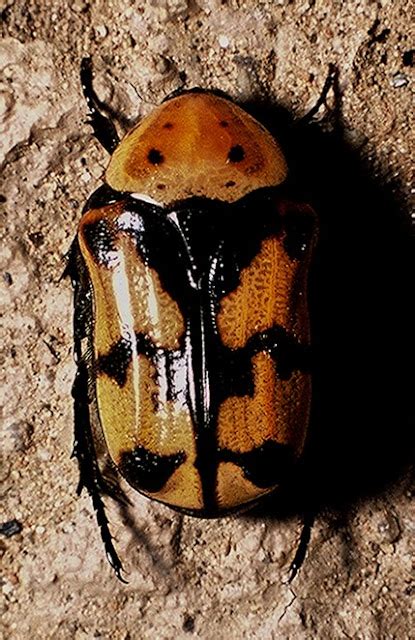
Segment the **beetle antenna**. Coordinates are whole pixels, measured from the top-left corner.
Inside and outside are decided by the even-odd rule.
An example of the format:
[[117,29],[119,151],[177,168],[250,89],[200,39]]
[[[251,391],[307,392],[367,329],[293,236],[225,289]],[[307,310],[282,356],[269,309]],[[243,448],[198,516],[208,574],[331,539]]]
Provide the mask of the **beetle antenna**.
[[108,153],[112,154],[120,141],[116,128],[113,122],[109,117],[105,116],[102,112],[104,106],[103,102],[99,99],[93,87],[93,82],[92,59],[89,57],[84,57],[81,62],[80,71],[80,75],[81,85],[88,109],[88,123],[92,126],[95,137]]

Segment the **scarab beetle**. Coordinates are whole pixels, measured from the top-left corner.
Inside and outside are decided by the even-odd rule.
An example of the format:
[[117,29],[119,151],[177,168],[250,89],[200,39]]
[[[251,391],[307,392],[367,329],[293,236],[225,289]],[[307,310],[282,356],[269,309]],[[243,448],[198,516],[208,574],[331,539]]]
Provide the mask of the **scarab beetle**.
[[[102,105],[93,91],[91,61],[83,60],[81,76],[91,122],[98,139],[112,155],[102,185],[87,201],[66,269],[74,286],[74,334],[77,371],[73,389],[75,412],[75,453],[80,467],[79,492],[84,485],[92,497],[107,555],[119,578],[122,566],[114,549],[100,493],[108,490],[98,465],[93,432],[97,423],[117,471],[139,492],[192,516],[215,517],[251,506],[281,483],[303,450],[310,409],[309,328],[306,291],[308,266],[316,234],[316,217],[311,207],[288,196],[284,186],[288,168],[279,144],[264,127],[229,98],[196,88],[168,98],[119,141],[114,125],[102,113]],[[295,570],[303,550],[294,562]]]

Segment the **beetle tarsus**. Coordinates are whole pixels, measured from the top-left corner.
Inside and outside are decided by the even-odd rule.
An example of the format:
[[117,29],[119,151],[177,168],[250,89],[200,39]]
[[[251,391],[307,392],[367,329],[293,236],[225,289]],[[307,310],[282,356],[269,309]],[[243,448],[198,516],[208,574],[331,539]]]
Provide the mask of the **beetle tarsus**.
[[102,111],[105,107],[104,103],[99,99],[93,87],[92,61],[90,57],[84,57],[81,62],[80,76],[83,93],[88,107],[88,118],[87,122],[92,126],[95,136],[108,153],[112,154],[120,141],[115,125],[109,117],[103,115]]
[[332,63],[330,62],[327,76],[321,92],[319,97],[317,101],[313,107],[299,120],[298,124],[304,125],[310,123],[313,118],[317,113],[319,111],[320,107],[326,104],[327,95],[332,87],[336,87],[338,80],[338,68]]
[[106,555],[109,563],[120,581],[127,584],[127,581],[123,578],[122,573],[124,571],[123,566],[116,551],[112,541],[112,537],[109,528],[104,505],[99,493],[96,489],[92,491],[88,487],[89,494],[91,497],[96,515],[98,525],[100,529],[102,541],[103,541]]
[[[77,369],[73,385],[72,392],[74,403],[74,441],[72,455],[78,460],[79,476],[79,482],[77,488],[77,496],[85,488],[91,498],[107,557],[116,575],[122,582],[126,582],[122,576],[123,567],[113,544],[104,504],[100,493],[105,492],[114,497],[114,492],[104,480],[98,465],[91,427],[90,419],[88,389],[88,369],[82,349],[81,342],[88,332],[84,322],[85,308],[87,298],[81,274],[78,272],[72,279],[75,291],[74,338]],[[71,248],[68,264],[70,270],[75,269],[77,264],[77,245],[74,244]]]
[[290,584],[296,576],[304,561],[307,551],[311,535],[311,531],[315,518],[314,513],[306,513],[303,520],[303,525],[297,549],[293,560],[290,566],[288,583]]
[[88,398],[86,393],[87,385],[87,372],[85,363],[81,360],[78,364],[78,369],[74,382],[72,394],[74,399],[75,417],[75,427],[74,454],[78,461],[80,477],[77,489],[78,496],[85,487],[91,498],[107,557],[116,575],[122,582],[126,582],[122,576],[123,567],[113,544],[103,501],[100,494],[101,487],[105,484],[100,473],[92,440],[89,416]]

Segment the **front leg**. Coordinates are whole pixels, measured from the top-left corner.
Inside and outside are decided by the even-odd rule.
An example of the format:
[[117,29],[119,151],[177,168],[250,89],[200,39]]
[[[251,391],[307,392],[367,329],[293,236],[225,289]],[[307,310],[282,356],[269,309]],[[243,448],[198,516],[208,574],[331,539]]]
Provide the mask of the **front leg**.
[[108,117],[103,115],[102,110],[104,106],[97,96],[93,87],[92,60],[88,57],[82,59],[81,64],[80,76],[83,93],[87,104],[89,117],[88,122],[92,127],[96,138],[108,153],[112,154],[120,142],[118,134],[114,124]]

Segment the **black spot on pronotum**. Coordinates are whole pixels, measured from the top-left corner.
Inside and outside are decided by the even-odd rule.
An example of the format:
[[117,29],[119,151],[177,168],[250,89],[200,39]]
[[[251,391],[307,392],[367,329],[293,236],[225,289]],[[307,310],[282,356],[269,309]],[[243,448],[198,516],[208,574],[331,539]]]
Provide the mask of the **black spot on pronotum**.
[[171,122],[166,122],[163,126],[163,128],[169,130],[173,129],[173,125],[174,126]]
[[158,149],[152,148],[148,153],[147,157],[150,163],[154,165],[158,165],[162,163],[164,160],[164,158],[162,154]]
[[166,185],[164,184],[159,183],[161,184],[157,184],[157,189],[162,190],[164,190],[166,187]]
[[227,121],[223,120],[221,121],[219,122],[221,123],[219,123],[221,127],[225,128],[229,126],[229,123]]
[[229,151],[228,156],[228,160],[231,162],[239,162],[243,160],[245,156],[244,148],[240,145],[233,145]]
[[175,470],[185,461],[186,457],[185,452],[179,452],[175,454],[165,455],[156,454],[141,446],[137,446],[134,450],[123,452],[118,466],[121,473],[128,481],[131,485],[139,491],[146,491],[152,493],[160,491],[164,486]]

